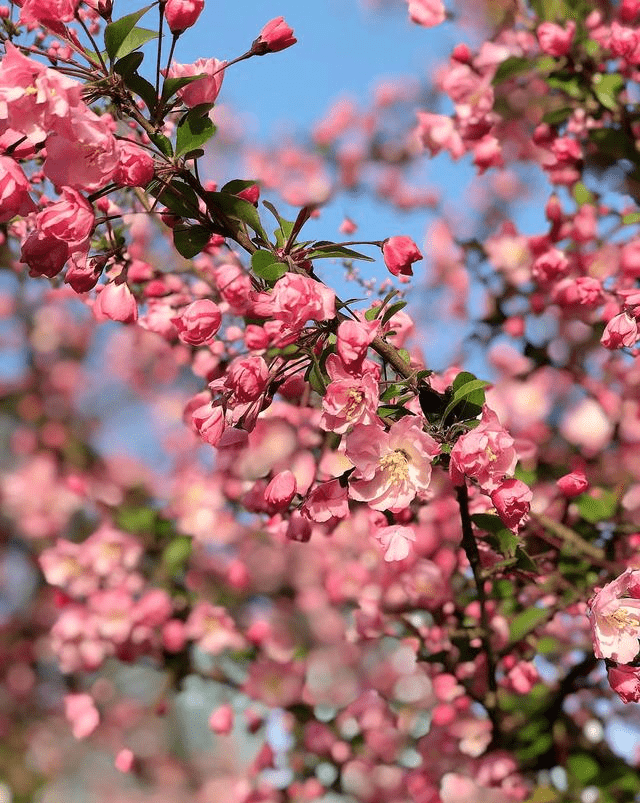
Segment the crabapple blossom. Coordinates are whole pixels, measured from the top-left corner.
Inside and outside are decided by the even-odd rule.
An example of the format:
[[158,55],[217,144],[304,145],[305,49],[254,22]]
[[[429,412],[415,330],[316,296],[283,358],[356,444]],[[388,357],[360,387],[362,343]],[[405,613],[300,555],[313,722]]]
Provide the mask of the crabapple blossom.
[[479,425],[459,438],[451,451],[450,474],[452,482],[456,485],[463,485],[466,477],[475,479],[483,491],[493,492],[502,484],[502,480],[515,469],[517,458],[513,437],[501,426],[496,414],[485,405],[482,411],[482,417]]
[[633,666],[623,663],[619,663],[608,666],[607,670],[608,680],[611,687],[619,696],[624,703],[636,702],[640,702],[640,667]]
[[196,60],[193,64],[181,64],[173,61],[166,77],[173,78],[181,78],[201,75],[201,77],[189,83],[178,91],[178,95],[186,106],[190,108],[203,104],[213,104],[220,92],[224,76],[224,70],[225,62],[212,58]]
[[205,5],[204,0],[166,0],[164,7],[164,16],[170,29],[173,34],[180,34],[195,24]]
[[440,24],[445,21],[446,17],[445,9],[441,0],[408,0],[408,7],[410,19],[414,22],[426,27],[432,27]]
[[353,499],[366,502],[374,510],[392,510],[407,507],[417,495],[424,496],[430,484],[432,459],[441,451],[438,443],[422,429],[422,418],[409,415],[396,422],[386,431],[378,424],[370,425],[358,424],[347,436],[346,453],[356,470],[349,484],[349,496]]
[[498,514],[507,527],[514,532],[518,531],[524,522],[529,511],[533,494],[530,488],[524,483],[517,479],[505,479],[491,494],[491,499]]
[[98,321],[112,320],[127,323],[134,323],[138,317],[138,307],[134,296],[126,283],[110,282],[103,286],[95,301],[93,308],[94,315]]
[[211,342],[220,327],[222,318],[219,308],[214,302],[208,299],[200,299],[189,304],[186,308],[182,310],[181,314],[172,320],[178,332],[179,339],[184,343],[195,346],[206,344]]
[[389,271],[394,275],[413,275],[411,264],[420,260],[424,258],[418,248],[411,238],[404,236],[394,236],[386,240],[382,247],[382,251],[385,264]]
[[632,662],[640,650],[640,570],[628,568],[623,574],[597,591],[589,602],[589,614],[596,657],[611,659],[619,663],[626,664]]
[[298,42],[293,35],[293,31],[287,24],[281,15],[271,20],[263,26],[259,36],[255,41],[252,49],[259,55],[263,55],[269,52],[276,52],[287,48]]

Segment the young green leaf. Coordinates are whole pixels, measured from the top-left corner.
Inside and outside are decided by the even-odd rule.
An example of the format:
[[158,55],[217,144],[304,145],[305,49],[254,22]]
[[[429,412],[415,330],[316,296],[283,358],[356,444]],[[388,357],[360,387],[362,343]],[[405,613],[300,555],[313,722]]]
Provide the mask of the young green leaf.
[[135,27],[138,21],[153,5],[148,5],[140,10],[125,16],[107,25],[104,32],[105,47],[109,58],[113,61],[119,56],[127,55],[127,53],[120,53],[119,51],[129,34]]
[[180,156],[201,147],[215,134],[216,130],[215,126],[208,116],[201,113],[200,107],[196,107],[188,112],[182,119],[177,129],[176,140],[176,156]]
[[178,226],[173,231],[174,244],[178,252],[186,259],[191,259],[201,252],[207,244],[211,236],[211,232],[207,227],[199,225],[186,227]]

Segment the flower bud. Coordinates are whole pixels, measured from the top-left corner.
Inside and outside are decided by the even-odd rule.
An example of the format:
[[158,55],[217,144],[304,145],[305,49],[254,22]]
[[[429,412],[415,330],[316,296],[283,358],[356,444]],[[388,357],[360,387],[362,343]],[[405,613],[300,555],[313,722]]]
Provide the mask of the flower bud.
[[103,286],[94,303],[93,310],[95,318],[100,321],[109,320],[119,321],[125,323],[131,323],[137,321],[138,315],[137,303],[131,291],[125,283],[116,284],[114,281]]
[[228,735],[232,729],[234,718],[233,710],[229,704],[224,704],[213,711],[209,718],[209,728],[215,733],[221,735]]
[[276,52],[282,50],[291,46],[297,42],[296,38],[293,35],[293,31],[287,24],[282,16],[270,20],[262,29],[259,36],[254,42],[252,46],[252,52],[256,55],[264,55],[270,52]]
[[212,342],[221,324],[221,314],[217,305],[209,299],[201,299],[191,303],[185,308],[180,316],[172,319],[178,331],[179,339],[185,344],[196,346]]
[[287,509],[297,490],[297,485],[296,480],[293,474],[290,470],[285,470],[275,475],[267,486],[264,492],[264,498],[270,512],[274,513],[282,511]]
[[423,257],[417,246],[412,239],[406,236],[395,236],[385,240],[382,249],[383,258],[386,266],[393,275],[414,275],[411,266],[414,262],[421,260]]
[[171,32],[178,35],[188,28],[194,25],[204,7],[204,0],[166,0],[164,15]]

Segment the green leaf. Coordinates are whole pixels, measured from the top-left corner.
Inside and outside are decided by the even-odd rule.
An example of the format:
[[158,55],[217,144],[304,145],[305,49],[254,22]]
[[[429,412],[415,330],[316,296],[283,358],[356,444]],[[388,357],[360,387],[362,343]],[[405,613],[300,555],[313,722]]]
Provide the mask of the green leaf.
[[353,259],[374,262],[374,259],[361,253],[343,246],[335,245],[331,248],[316,250],[320,245],[330,245],[329,242],[320,241],[313,244],[313,250],[307,255],[309,259],[331,258],[348,259]]
[[517,560],[516,567],[521,570],[537,574],[538,572],[538,568],[535,563],[525,550],[521,546],[517,546],[515,556]]
[[[124,82],[128,89],[141,98],[151,113],[154,111],[157,101],[157,97],[155,87],[148,81],[135,72],[132,74],[123,76]],[[166,136],[159,134],[151,135],[151,139],[157,144],[156,139],[161,138],[170,144],[168,152],[161,148],[162,152],[171,157],[172,151],[170,141]]]
[[275,261],[258,268],[253,268],[255,274],[270,284],[274,283],[288,272],[288,265],[279,261]]
[[515,642],[522,640],[527,634],[535,629],[537,625],[549,618],[549,613],[547,609],[532,607],[523,611],[514,618],[510,626],[510,641]]
[[558,125],[564,123],[572,113],[573,109],[570,107],[563,107],[548,112],[544,114],[542,120],[549,125]]
[[590,204],[594,202],[595,198],[594,194],[580,181],[574,185],[573,190],[574,198],[579,205],[586,204]]
[[593,93],[602,105],[609,110],[615,110],[618,106],[618,96],[624,85],[624,79],[619,73],[610,73],[604,74],[598,73],[593,76],[592,83]]
[[192,539],[186,536],[179,536],[172,541],[165,549],[162,556],[163,562],[172,573],[179,571],[184,568],[191,554],[192,548]]
[[129,54],[118,60],[113,67],[114,71],[124,78],[135,73],[143,61],[144,59],[144,54],[139,51]]
[[454,392],[453,398],[447,406],[442,417],[443,424],[448,417],[459,404],[464,403],[464,406],[459,410],[455,416],[457,420],[462,420],[476,418],[480,413],[485,400],[484,388],[488,386],[489,383],[483,380],[477,379],[474,375],[467,372],[462,372],[455,377],[452,387]]
[[157,514],[155,511],[147,507],[129,507],[118,509],[116,516],[116,524],[121,529],[131,533],[153,532]]
[[471,516],[472,522],[479,528],[489,533],[495,534],[506,527],[498,516],[492,514],[482,513],[480,514],[475,514]]
[[153,5],[148,5],[140,10],[119,19],[107,25],[104,32],[105,47],[110,59],[114,60],[118,55],[122,56],[126,53],[119,53],[119,50],[138,21]]
[[625,225],[630,225],[640,223],[640,212],[633,212],[622,216],[621,222]]
[[595,523],[610,519],[614,514],[617,507],[617,499],[614,493],[608,490],[595,488],[586,493],[582,494],[577,501],[578,510],[582,518],[591,523]]
[[567,768],[574,777],[583,784],[588,784],[596,778],[600,770],[598,763],[589,755],[585,753],[578,753],[569,756],[567,760]]
[[399,301],[387,307],[385,310],[381,320],[383,324],[390,320],[395,314],[401,310],[407,305],[407,301]]
[[395,383],[391,385],[381,394],[380,399],[382,401],[388,401],[401,395],[406,391],[406,385]]
[[492,80],[492,85],[497,85],[514,76],[527,71],[533,67],[531,60],[525,57],[511,56],[500,63]]
[[257,209],[249,202],[232,194],[225,192],[214,192],[208,193],[207,198],[225,215],[229,217],[245,223],[259,235],[266,242],[268,242],[268,237],[261,223]]
[[152,182],[147,189],[149,193],[155,197],[169,209],[173,213],[182,217],[195,217],[198,213],[198,198],[194,191],[190,186],[176,178],[174,178],[169,185],[163,185],[159,182]]
[[558,90],[573,98],[583,100],[585,93],[580,77],[572,74],[557,74],[548,76],[545,80],[548,86],[552,89]]
[[253,270],[259,275],[259,271],[274,263],[279,261],[277,256],[270,251],[262,250],[258,250],[251,256],[251,265]]
[[313,390],[320,395],[325,396],[327,384],[328,377],[325,378],[321,371],[317,360],[313,360],[307,373],[307,378]]
[[211,232],[207,227],[199,225],[195,225],[187,227],[177,226],[173,231],[174,244],[178,252],[186,259],[191,259],[201,252],[208,243],[211,236]]
[[134,27],[125,38],[119,47],[114,58],[121,58],[135,51],[149,41],[158,38],[158,32],[153,30],[138,27]]
[[236,179],[228,182],[219,190],[222,192],[237,195],[244,190],[255,185],[257,182],[254,180],[244,180]]
[[177,129],[176,140],[176,156],[180,156],[199,148],[207,142],[216,133],[216,127],[207,115],[202,113],[201,107],[198,106],[190,110],[182,119]]
[[151,140],[158,148],[164,155],[169,157],[173,156],[173,148],[170,140],[164,135],[160,133],[156,133],[149,136]]
[[182,88],[206,75],[203,73],[198,73],[200,74],[189,76],[185,76],[173,78],[166,78],[163,83],[162,87],[161,98],[162,102],[166,102]]

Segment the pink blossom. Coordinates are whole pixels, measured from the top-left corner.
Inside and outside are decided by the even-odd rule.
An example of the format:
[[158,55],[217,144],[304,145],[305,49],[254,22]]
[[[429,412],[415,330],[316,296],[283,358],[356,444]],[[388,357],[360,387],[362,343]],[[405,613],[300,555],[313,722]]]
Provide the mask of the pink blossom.
[[388,562],[397,561],[407,558],[411,550],[410,543],[416,540],[416,535],[414,530],[410,527],[399,525],[391,525],[391,526],[380,528],[375,533],[375,537],[385,551],[384,556],[384,560]]
[[118,165],[119,150],[117,142],[109,127],[109,123],[113,121],[109,115],[98,116],[86,107],[74,107],[66,120],[64,126],[60,125],[46,140],[46,159],[43,169],[45,174],[55,185],[89,191],[103,188],[110,180]]
[[336,350],[344,364],[349,370],[360,373],[360,366],[367,353],[368,347],[378,334],[380,326],[379,320],[369,321],[365,320],[359,321],[346,320],[341,322],[338,328]]
[[297,489],[296,478],[290,470],[285,470],[275,475],[268,484],[264,492],[264,498],[270,512],[279,512],[287,509],[296,493]]
[[535,684],[540,681],[540,677],[534,664],[528,661],[518,661],[507,673],[507,677],[512,688],[519,694],[524,695],[529,693]]
[[588,489],[589,483],[583,471],[574,471],[561,477],[556,481],[556,485],[564,496],[569,498],[579,495]]
[[74,19],[76,9],[79,4],[79,0],[26,0],[21,4],[20,23],[27,25],[49,25],[53,24],[57,27],[60,22],[68,22]]
[[95,225],[95,218],[92,206],[81,194],[71,187],[63,187],[62,192],[62,198],[58,201],[51,204],[36,215],[35,221],[38,232],[47,237],[54,238],[65,243],[74,250],[79,250],[86,245]]
[[220,326],[222,318],[219,306],[209,299],[200,299],[193,302],[183,309],[180,315],[172,320],[178,332],[179,339],[186,344],[197,346],[212,342]]
[[134,753],[129,748],[122,748],[117,754],[114,763],[116,769],[123,773],[129,773],[133,768],[135,761]]
[[196,408],[192,413],[192,422],[196,430],[202,439],[207,443],[213,446],[217,446],[225,430],[225,425],[224,410],[219,406],[214,406],[210,403]]
[[174,61],[171,65],[167,77],[172,78],[177,78],[201,75],[203,76],[183,87],[178,91],[178,95],[186,106],[191,108],[203,104],[213,104],[216,100],[221,88],[224,76],[224,70],[225,62],[212,58],[201,58],[192,64],[181,64]]
[[31,276],[45,276],[53,279],[64,267],[70,255],[69,246],[64,242],[41,232],[33,231],[22,244],[20,261],[29,266],[29,272]]
[[354,499],[367,502],[374,510],[393,510],[407,507],[417,494],[423,495],[427,491],[431,477],[431,460],[441,450],[436,441],[422,430],[422,419],[416,416],[407,415],[391,426],[387,433],[381,426],[367,425],[357,425],[347,438],[346,454],[357,468],[349,484],[349,495]]
[[118,163],[113,174],[113,181],[120,186],[139,187],[144,187],[153,179],[155,168],[154,161],[151,155],[141,147],[132,142],[124,140],[119,143]]
[[406,236],[394,236],[385,240],[382,247],[382,251],[385,264],[389,271],[394,275],[412,275],[413,273],[411,266],[414,262],[421,260],[423,257],[417,246],[412,239]]
[[30,184],[26,176],[18,164],[12,158],[5,156],[0,156],[0,222],[7,222],[17,215],[26,215],[36,209],[35,205],[29,194]]
[[640,702],[640,667],[631,666],[623,663],[610,666],[607,669],[609,683],[612,689],[617,693],[624,703],[635,702]]
[[620,313],[609,320],[601,337],[600,341],[605,348],[612,350],[624,347],[633,347],[639,338],[637,321],[627,313]]
[[302,513],[309,518],[316,522],[327,522],[333,519],[344,519],[349,513],[347,490],[337,478],[319,484],[308,493],[302,508]]
[[552,56],[557,57],[564,56],[570,51],[573,38],[576,28],[576,23],[572,20],[568,20],[565,28],[552,22],[544,22],[538,26],[537,31],[538,40],[542,51]]
[[201,13],[204,7],[204,0],[166,0],[166,4],[164,10],[164,15],[170,29],[173,34],[180,34],[185,30],[194,25]]
[[436,155],[443,149],[447,150],[453,159],[458,159],[467,151],[452,117],[425,112],[417,112],[418,124],[417,133],[424,147],[428,148],[432,156]]
[[80,693],[75,694],[67,694],[64,699],[65,716],[72,726],[72,733],[76,739],[81,739],[85,738],[95,731],[100,721],[99,713],[95,706],[94,701],[90,694]]
[[368,371],[356,376],[347,371],[337,355],[333,354],[328,357],[326,365],[331,381],[322,400],[322,414],[319,425],[327,431],[343,434],[356,424],[373,424],[377,419],[377,409],[379,400],[377,379],[373,373]]
[[466,477],[475,479],[484,491],[491,492],[497,489],[506,475],[513,473],[517,461],[517,457],[513,438],[500,424],[496,414],[485,405],[483,409],[481,421],[478,426],[461,436],[456,442],[451,452],[450,475],[454,485],[463,485]]
[[611,659],[620,663],[628,663],[634,660],[640,648],[640,570],[629,568],[620,576],[596,592],[589,602],[589,614],[596,657]]
[[277,281],[271,293],[262,293],[254,296],[253,308],[254,314],[264,318],[273,317],[284,322],[290,329],[295,330],[302,328],[307,321],[312,320],[320,321],[332,319],[335,314],[335,292],[317,281],[303,275],[292,273],[287,273]]
[[94,316],[99,321],[112,320],[127,323],[135,322],[138,317],[138,310],[136,301],[131,291],[126,283],[111,282],[102,286],[102,290],[98,294],[93,307]]
[[231,731],[233,727],[234,715],[231,705],[227,703],[213,710],[209,718],[209,728],[215,733],[221,735],[228,735]]
[[197,642],[198,648],[202,651],[216,655],[228,649],[241,649],[244,645],[244,640],[236,628],[235,624],[224,607],[212,605],[205,601],[200,601],[193,608],[186,622],[185,629],[187,638]]
[[269,379],[269,369],[265,361],[261,356],[254,355],[235,359],[227,369],[224,380],[224,386],[232,392],[234,400],[239,404],[243,404],[257,400],[265,390]]
[[517,479],[506,479],[491,494],[491,500],[499,516],[505,525],[515,533],[519,530],[526,518],[529,511],[532,498],[532,491],[526,484]]
[[293,31],[287,24],[281,15],[267,22],[262,29],[259,36],[254,43],[252,49],[259,55],[263,55],[269,52],[276,52],[289,47],[296,43],[297,39],[293,35]]
[[569,262],[565,255],[558,249],[553,248],[540,255],[534,262],[532,268],[532,272],[535,279],[542,284],[548,283],[563,278],[567,273],[569,269]]
[[408,7],[410,19],[414,22],[427,27],[432,27],[440,24],[446,20],[446,12],[443,4],[441,0],[408,0]]

